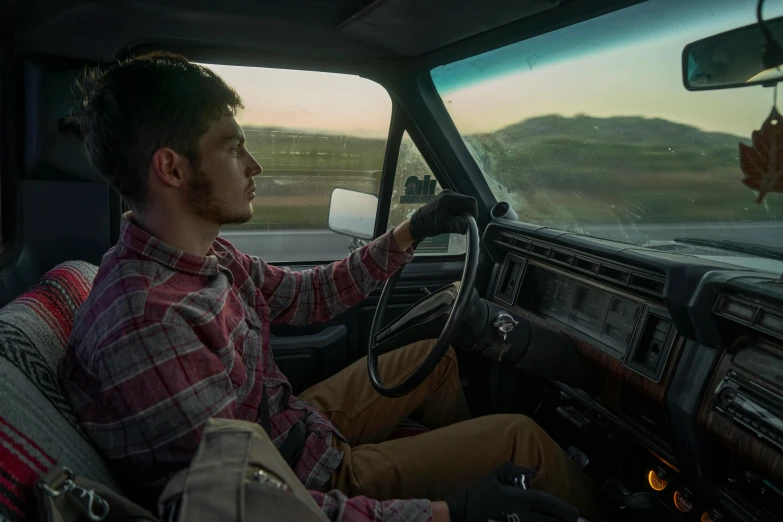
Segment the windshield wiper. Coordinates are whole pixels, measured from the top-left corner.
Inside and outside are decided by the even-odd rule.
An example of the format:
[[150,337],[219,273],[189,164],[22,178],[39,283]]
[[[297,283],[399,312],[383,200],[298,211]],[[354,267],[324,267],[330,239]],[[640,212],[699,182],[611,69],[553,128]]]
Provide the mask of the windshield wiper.
[[718,240],[710,239],[682,237],[684,238],[675,238],[671,241],[690,245],[708,247],[714,248],[751,255],[779,260],[783,261],[783,248],[753,244],[745,242],[729,240]]

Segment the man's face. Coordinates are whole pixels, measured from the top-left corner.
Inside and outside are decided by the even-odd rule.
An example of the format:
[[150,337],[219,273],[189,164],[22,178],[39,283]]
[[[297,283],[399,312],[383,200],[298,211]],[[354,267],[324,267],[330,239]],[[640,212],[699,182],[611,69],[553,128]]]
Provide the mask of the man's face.
[[227,115],[218,120],[199,141],[200,164],[195,167],[187,187],[187,200],[194,213],[200,217],[219,225],[242,223],[249,221],[253,215],[252,201],[255,197],[255,187],[253,176],[261,174],[262,168],[245,148],[244,133],[233,116]]

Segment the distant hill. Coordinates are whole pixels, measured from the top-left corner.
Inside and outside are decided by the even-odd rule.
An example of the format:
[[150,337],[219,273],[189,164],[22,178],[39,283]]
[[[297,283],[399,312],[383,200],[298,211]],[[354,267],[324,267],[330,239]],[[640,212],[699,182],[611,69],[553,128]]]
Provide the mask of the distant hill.
[[635,117],[597,118],[583,115],[570,118],[554,115],[549,115],[530,119],[507,127],[493,133],[471,135],[468,140],[486,171],[498,174],[498,179],[512,183],[521,174],[520,167],[537,172],[538,183],[557,184],[570,181],[574,174],[594,172],[604,175],[621,175],[671,171],[707,172],[716,167],[737,166],[738,143],[747,139],[723,133],[706,132],[694,127],[664,120]]
[[738,163],[738,143],[750,143],[749,138],[723,133],[705,132],[695,127],[664,120],[630,116],[603,118],[580,115],[572,118],[549,115],[529,119],[494,132],[467,136],[466,141],[474,156],[488,177],[494,191],[511,201],[523,219],[575,227],[590,223],[614,223],[624,224],[701,220],[709,221],[763,219],[783,208],[773,195],[773,207],[753,204],[754,194],[741,184],[742,175]]
[[711,147],[736,143],[740,137],[731,134],[707,132],[695,127],[658,118],[647,118],[632,116],[601,118],[581,115],[571,118],[555,115],[549,115],[533,118],[511,125],[490,135],[503,136],[520,144],[531,142],[557,134],[567,134],[573,136],[578,136],[591,141],[608,139],[616,143],[638,144],[642,143],[664,145],[680,145],[685,144],[701,147]]

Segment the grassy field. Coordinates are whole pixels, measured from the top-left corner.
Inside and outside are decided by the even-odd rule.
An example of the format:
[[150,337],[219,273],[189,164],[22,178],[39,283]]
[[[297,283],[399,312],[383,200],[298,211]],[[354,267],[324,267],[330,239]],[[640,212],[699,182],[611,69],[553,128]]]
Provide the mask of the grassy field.
[[[780,194],[769,194],[764,205],[754,204],[754,194],[742,185],[738,160],[738,143],[747,139],[727,134],[709,132],[663,120],[634,117],[598,118],[583,116],[568,118],[553,115],[526,120],[493,133],[469,136],[466,140],[477,162],[481,165],[495,194],[511,202],[522,220],[578,230],[580,226],[595,224],[639,224],[699,221],[740,221],[771,220],[783,215],[783,200]],[[301,132],[288,129],[246,128],[248,148],[264,167],[264,174],[255,180],[258,188],[253,222],[245,226],[256,228],[326,228],[330,193],[336,187],[378,193],[386,140]],[[431,173],[409,138],[402,143],[389,225],[397,225],[416,207],[396,203],[404,190],[404,179],[411,174],[420,177]]]

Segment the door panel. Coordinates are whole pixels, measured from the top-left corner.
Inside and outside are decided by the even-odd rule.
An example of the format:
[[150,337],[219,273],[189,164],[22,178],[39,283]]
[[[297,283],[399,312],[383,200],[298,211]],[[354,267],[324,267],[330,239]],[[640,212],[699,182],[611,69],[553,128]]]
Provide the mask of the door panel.
[[[271,329],[273,335],[271,341],[274,357],[284,374],[289,378],[296,393],[334,374],[366,354],[370,327],[381,292],[380,287],[363,302],[326,323],[301,327],[273,325]],[[461,278],[464,259],[451,257],[446,260],[438,260],[430,258],[418,258],[403,269],[403,273],[390,299],[384,323],[388,323],[425,295],[423,287],[432,292]],[[302,270],[311,267],[305,266],[293,266],[291,270]]]
[[347,360],[348,332],[346,324],[336,324],[324,328],[314,333],[298,335],[272,335],[270,341],[275,360],[281,370],[289,380],[295,395],[328,375],[332,375],[341,369]]

